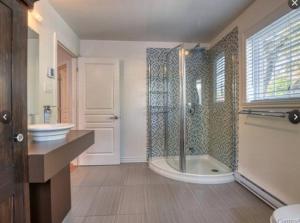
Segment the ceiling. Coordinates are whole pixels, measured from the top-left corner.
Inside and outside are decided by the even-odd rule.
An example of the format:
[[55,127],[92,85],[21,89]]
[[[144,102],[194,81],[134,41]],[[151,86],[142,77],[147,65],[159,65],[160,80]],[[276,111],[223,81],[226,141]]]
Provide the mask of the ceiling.
[[207,42],[224,28],[246,8],[255,0],[49,0],[56,10],[78,35],[82,39],[105,40],[151,41],[184,42]]

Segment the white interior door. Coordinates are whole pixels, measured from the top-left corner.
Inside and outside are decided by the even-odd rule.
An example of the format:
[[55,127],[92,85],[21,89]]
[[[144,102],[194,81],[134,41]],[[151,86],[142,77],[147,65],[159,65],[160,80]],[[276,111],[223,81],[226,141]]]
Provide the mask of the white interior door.
[[79,157],[79,165],[101,165],[120,164],[120,124],[119,115],[120,111],[119,107],[119,64],[118,60],[98,58],[79,58],[78,92],[79,104],[78,102],[79,120],[79,129],[88,129],[95,130],[95,144]]

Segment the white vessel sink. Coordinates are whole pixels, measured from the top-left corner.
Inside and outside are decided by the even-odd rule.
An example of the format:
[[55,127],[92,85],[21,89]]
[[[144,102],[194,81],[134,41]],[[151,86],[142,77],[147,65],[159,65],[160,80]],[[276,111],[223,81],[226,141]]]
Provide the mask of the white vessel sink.
[[44,141],[50,141],[64,139],[68,133],[69,133],[70,129],[74,127],[74,124],[68,123],[59,123],[55,124],[40,124],[30,125],[28,126],[28,130],[30,134],[32,137],[33,141],[41,142]]

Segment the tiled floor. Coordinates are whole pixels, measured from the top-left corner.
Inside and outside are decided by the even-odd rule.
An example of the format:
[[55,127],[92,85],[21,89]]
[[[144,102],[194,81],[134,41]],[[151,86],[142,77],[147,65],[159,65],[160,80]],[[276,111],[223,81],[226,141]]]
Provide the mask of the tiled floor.
[[74,171],[71,176],[72,184],[72,209],[65,221],[67,223],[268,223],[273,210],[266,205],[242,187],[236,183],[220,185],[200,185],[178,182],[167,179],[156,174],[149,169],[146,164],[125,164],[118,166],[113,166],[81,167]]

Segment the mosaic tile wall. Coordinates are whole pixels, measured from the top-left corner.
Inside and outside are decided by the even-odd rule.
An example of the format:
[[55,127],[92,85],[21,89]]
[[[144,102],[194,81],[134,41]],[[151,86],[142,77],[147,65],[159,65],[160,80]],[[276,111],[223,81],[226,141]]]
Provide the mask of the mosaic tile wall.
[[165,75],[166,56],[170,49],[155,49],[151,48],[147,50],[148,77],[147,79],[148,83],[148,132],[148,159],[152,157],[162,156],[166,156],[165,147],[165,132],[166,114],[165,103],[167,95],[162,93],[166,90]]
[[167,90],[167,105],[168,109],[166,127],[167,125],[166,140],[166,145],[165,149],[168,156],[175,156],[179,155],[180,147],[180,88],[179,65],[179,49],[177,48],[170,51],[167,56],[166,74],[167,80],[166,78]]
[[[148,96],[151,102],[150,107],[152,112],[148,114],[152,127],[148,131],[150,139],[149,144],[152,143],[152,148],[150,148],[148,153],[150,157],[161,156],[174,156],[179,155],[180,141],[180,95],[179,64],[179,49],[173,49],[172,51],[165,49],[147,49],[147,58],[151,75],[151,81],[148,75],[148,88],[151,83]],[[205,50],[196,49],[186,58],[187,90],[186,98],[188,103],[192,103],[195,110],[194,114],[186,113],[186,119],[187,127],[186,132],[187,136],[186,149],[185,154],[200,155],[207,154],[208,150],[209,99],[208,56]],[[202,86],[201,105],[199,105],[196,84],[196,80],[201,80]],[[163,68],[166,64],[165,73],[162,72]]]
[[[196,49],[189,53],[186,57],[186,107],[189,108],[191,107],[194,111],[190,112],[188,108],[186,115],[186,137],[187,139],[185,147],[186,151],[185,152],[186,155],[202,155],[208,153],[209,131],[209,91],[210,91],[209,87],[208,56],[206,50]],[[199,104],[199,98],[196,85],[197,81],[201,81],[202,94],[200,95],[201,99],[201,104]]]
[[[237,116],[236,116],[238,105],[238,94],[234,94],[232,84],[235,77],[235,89],[238,93],[238,79],[237,69],[233,69],[238,66],[237,61],[233,62],[233,56],[238,54],[238,29],[236,28],[212,48],[209,51],[210,74],[213,74],[213,69],[215,58],[221,53],[225,53],[225,101],[220,103],[214,103],[214,88],[210,87],[210,99],[209,126],[209,154],[231,168],[234,168],[236,147],[233,139],[237,139],[236,132],[234,129],[233,123],[237,123]],[[213,79],[213,75],[210,76],[210,86],[214,86]]]

